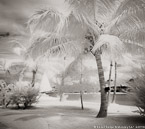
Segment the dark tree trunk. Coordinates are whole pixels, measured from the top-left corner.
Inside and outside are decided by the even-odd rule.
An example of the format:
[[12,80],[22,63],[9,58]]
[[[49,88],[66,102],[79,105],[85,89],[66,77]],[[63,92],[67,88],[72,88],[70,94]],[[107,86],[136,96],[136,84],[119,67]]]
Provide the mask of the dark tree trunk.
[[105,81],[103,68],[102,63],[101,57],[100,53],[96,53],[95,56],[98,69],[99,80],[100,84],[101,96],[101,103],[99,112],[97,116],[97,117],[101,118],[99,117],[107,117],[108,104],[107,97],[107,92],[105,90]]
[[32,82],[31,83],[33,88],[35,84],[36,75],[38,68],[36,65],[36,70],[35,68],[32,72],[33,76],[32,77]]
[[114,92],[112,100],[112,103],[115,103],[116,95],[116,88],[117,76],[117,63],[115,61],[115,73],[114,86]]
[[108,84],[108,89],[109,87],[108,96],[108,103],[110,103],[110,99],[111,87],[111,81],[112,69],[112,65],[113,67],[112,62],[111,60],[110,67],[109,75]]
[[84,92],[80,91],[80,95],[81,103],[81,109],[84,110],[83,101],[83,93]]
[[32,77],[32,82],[31,83],[33,88],[35,84],[36,71],[34,69],[32,72],[33,76]]
[[80,82],[80,87],[81,91],[80,89],[80,94],[81,106],[82,111],[84,109],[83,100],[83,90],[82,85],[83,87],[82,82],[83,75],[82,72],[82,55],[81,58],[81,69]]

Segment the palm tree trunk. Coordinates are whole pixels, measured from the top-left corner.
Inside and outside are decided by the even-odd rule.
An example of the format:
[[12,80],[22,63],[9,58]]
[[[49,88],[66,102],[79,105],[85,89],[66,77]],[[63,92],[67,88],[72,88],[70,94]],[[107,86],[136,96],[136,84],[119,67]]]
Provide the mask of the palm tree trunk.
[[111,81],[112,69],[112,65],[113,67],[112,62],[111,60],[110,67],[109,75],[108,86],[109,89],[108,94],[108,103],[110,103],[110,99],[111,87]]
[[63,89],[62,89],[64,86],[65,73],[65,64],[66,57],[64,55],[64,72],[63,70],[64,73],[62,73],[62,79],[60,87],[60,103],[62,101],[63,97]]
[[60,102],[61,102],[63,98],[63,89],[62,89],[64,85],[64,75],[62,75],[62,79],[59,92],[60,96],[60,100],[59,98]]
[[80,91],[80,95],[81,103],[81,109],[84,110],[83,101],[83,93],[84,92]]
[[115,61],[115,73],[114,86],[114,92],[112,100],[112,103],[115,103],[116,95],[116,88],[117,76],[117,63]]
[[84,109],[83,100],[83,96],[82,83],[82,74],[81,72],[80,85],[80,94],[81,106],[82,111]]
[[100,85],[101,93],[101,104],[99,112],[97,116],[97,117],[101,118],[99,117],[107,117],[108,104],[107,97],[107,92],[105,90],[105,81],[103,68],[102,63],[101,57],[100,53],[96,53],[95,55],[96,61],[98,68],[98,72]]
[[35,84],[35,79],[37,71],[38,70],[33,70],[32,73],[33,74],[32,78],[32,82],[31,83],[33,88]]
[[39,67],[35,66],[37,68],[33,69],[32,74],[33,74],[32,78],[32,82],[31,83],[33,88],[35,84],[36,74],[38,70],[38,68]]
[[82,56],[81,59],[81,69],[80,82],[80,94],[81,106],[82,111],[84,109],[83,100],[83,95],[82,82],[82,76],[83,78],[82,69]]

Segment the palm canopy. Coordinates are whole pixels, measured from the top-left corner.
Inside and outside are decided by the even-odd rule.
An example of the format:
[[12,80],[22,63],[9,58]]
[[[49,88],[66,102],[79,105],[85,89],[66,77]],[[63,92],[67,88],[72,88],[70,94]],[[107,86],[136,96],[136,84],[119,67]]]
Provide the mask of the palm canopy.
[[[145,22],[145,2],[142,0],[102,0],[78,0],[80,1],[72,0],[65,0],[64,5],[65,3],[64,9],[58,9],[54,7],[46,8],[36,12],[29,20],[28,25],[32,33],[31,34],[32,39],[31,40],[31,45],[28,51],[34,55],[38,56],[45,53],[49,54],[55,52],[60,52],[60,50],[68,50],[69,53],[71,49],[71,45],[75,46],[72,48],[81,48],[82,44],[86,44],[85,36],[86,36],[88,32],[95,36],[98,35],[100,31],[103,31],[103,34],[112,35],[118,37],[120,40],[120,42],[127,43],[126,47],[130,50],[131,48],[127,46],[145,48],[144,42],[145,38],[144,32]],[[77,50],[78,49],[73,49],[73,52]],[[96,40],[96,44],[98,43]],[[117,43],[119,42],[119,39]],[[41,37],[40,35],[41,32]]]
[[78,55],[79,53],[83,51],[85,47],[89,47],[89,45],[86,41],[86,40],[81,38],[75,39],[76,38],[71,38],[68,36],[64,36],[60,34],[54,33],[49,34],[39,35],[37,38],[37,33],[31,40],[31,44],[28,50],[27,49],[27,54],[32,56],[35,60],[38,57],[48,57],[52,55],[57,55],[59,54],[61,56],[68,55],[68,54],[72,56]]
[[[123,42],[132,46],[133,45],[135,45],[135,47],[140,47],[144,48],[145,44],[144,42],[145,38],[144,32],[145,22],[145,2],[142,0],[121,0],[115,1],[111,0],[107,1],[103,0],[104,1],[99,1],[99,8],[97,7],[95,8],[98,8],[96,12],[96,18],[101,24],[103,23],[102,27],[104,34],[108,34],[116,36]],[[103,8],[105,11],[98,11],[103,9],[100,8]],[[110,7],[110,9],[106,7],[106,6]],[[97,6],[98,2],[96,5]],[[103,14],[101,13],[103,12]]]
[[[29,50],[27,50],[31,53],[35,52],[36,49],[38,55],[38,48],[40,51],[40,55],[43,53],[49,53],[52,49],[55,50],[57,49],[62,50],[64,49],[58,49],[61,47],[62,48],[67,48],[64,50],[69,50],[70,53],[70,45],[76,48],[82,48],[82,44],[86,44],[86,41],[85,36],[88,31],[98,33],[98,28],[95,24],[94,19],[92,12],[90,15],[85,13],[87,11],[81,11],[81,13],[77,13],[73,7],[71,9],[70,5],[71,6],[68,2],[65,2],[65,6],[66,5],[64,10],[62,10],[55,8],[49,8],[38,11],[32,16],[28,22],[28,25],[32,33],[31,34],[31,45]],[[76,53],[76,50],[72,51]],[[42,49],[40,49],[40,45]],[[41,32],[41,37],[40,35]]]
[[[89,28],[94,29],[92,30],[97,31],[96,26],[94,22],[92,17],[92,13],[91,12],[89,16],[88,7],[85,11],[81,11],[79,10],[80,13],[76,12],[76,8],[75,10],[68,2],[64,2],[65,6],[64,10],[53,7],[48,7],[48,8],[37,11],[30,19],[28,22],[28,26],[29,26],[32,33],[36,32],[37,31],[42,30],[51,33],[56,33],[58,32],[64,35],[70,35],[70,33],[75,32],[74,34],[77,34],[75,35],[76,37],[79,33],[79,37],[87,31],[88,31]],[[86,7],[85,6],[81,6],[84,7]],[[84,10],[84,8],[83,9],[80,10]],[[92,9],[91,7],[90,10]],[[87,14],[85,13],[88,12]],[[86,3],[85,1],[84,3]],[[89,6],[86,6],[87,7]]]
[[119,60],[123,58],[123,53],[125,53],[125,47],[122,41],[117,37],[113,35],[105,34],[101,35],[98,39],[97,42],[94,46],[92,50],[92,51],[94,54],[96,50],[101,50],[101,51],[103,55],[103,56],[107,57],[110,61],[115,61],[115,63],[118,59]]

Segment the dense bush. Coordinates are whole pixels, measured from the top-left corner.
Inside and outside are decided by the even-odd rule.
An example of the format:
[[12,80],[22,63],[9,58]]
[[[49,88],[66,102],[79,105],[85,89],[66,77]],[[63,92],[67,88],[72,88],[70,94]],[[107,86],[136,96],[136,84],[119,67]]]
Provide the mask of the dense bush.
[[7,86],[6,82],[4,80],[0,80],[0,105],[4,105],[5,103],[5,94],[6,90],[5,90]]
[[31,105],[33,103],[37,102],[39,94],[39,89],[34,87],[32,87],[32,85],[28,83],[22,82],[18,82],[14,85],[15,84],[10,84],[3,89],[3,93],[2,91],[1,93],[3,97],[3,103],[1,103],[7,107],[9,104],[16,105],[17,105],[19,109],[21,105],[22,105],[24,109]]
[[134,101],[135,101],[135,105],[137,106],[139,110],[137,111],[141,114],[139,115],[144,115],[145,117],[145,69],[144,71],[143,69],[141,74],[137,74],[136,78],[130,80],[129,85],[131,86],[131,90],[130,94]]

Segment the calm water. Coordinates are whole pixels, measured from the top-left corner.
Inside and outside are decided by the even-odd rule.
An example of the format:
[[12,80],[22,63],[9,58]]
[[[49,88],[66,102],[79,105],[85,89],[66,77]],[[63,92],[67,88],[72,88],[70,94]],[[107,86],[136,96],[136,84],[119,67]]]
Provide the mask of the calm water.
[[[124,93],[117,93],[116,98],[116,103],[118,104],[125,105],[129,105],[133,106],[134,104],[134,103],[130,96]],[[86,94],[87,93],[83,94],[83,100],[87,102],[96,102],[100,103],[100,93],[94,93],[90,94],[92,93]],[[80,98],[80,94],[78,93],[66,93],[65,92],[64,97],[66,100],[71,100],[71,101],[75,100],[79,100]],[[112,93],[110,96],[110,100],[112,100]]]

